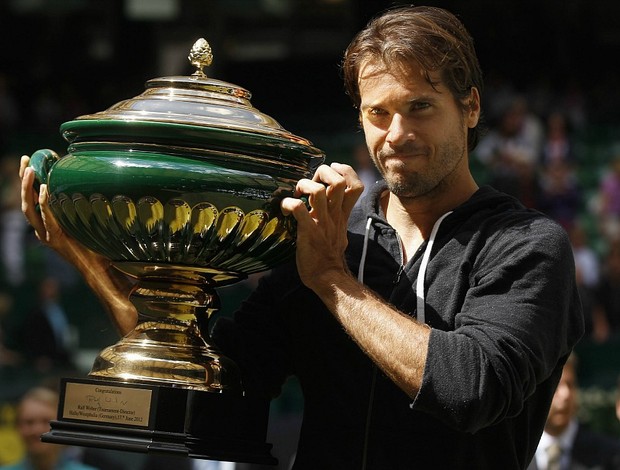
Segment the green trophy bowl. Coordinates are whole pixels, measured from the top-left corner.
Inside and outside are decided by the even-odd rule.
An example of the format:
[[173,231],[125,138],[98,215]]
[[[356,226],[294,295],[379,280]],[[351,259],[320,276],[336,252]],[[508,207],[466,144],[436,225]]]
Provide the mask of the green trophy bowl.
[[207,42],[201,39],[194,46],[188,59],[198,68],[193,75],[149,80],[142,95],[120,102],[105,111],[80,117],[63,124],[60,131],[69,144],[65,157],[46,149],[35,152],[30,159],[38,183],[48,184],[50,208],[64,231],[94,251],[110,259],[114,267],[137,280],[130,297],[139,314],[137,328],[99,354],[87,378],[62,380],[59,420],[52,422],[52,430],[43,436],[45,441],[147,452],[166,452],[200,458],[265,463],[275,462],[265,441],[268,403],[246,394],[238,367],[209,342],[207,327],[209,317],[220,308],[216,288],[240,281],[250,274],[268,270],[290,258],[295,252],[295,219],[283,216],[278,207],[282,198],[293,195],[297,180],[310,177],[325,155],[308,141],[286,131],[276,121],[252,107],[248,90],[206,76],[202,70],[213,59]]

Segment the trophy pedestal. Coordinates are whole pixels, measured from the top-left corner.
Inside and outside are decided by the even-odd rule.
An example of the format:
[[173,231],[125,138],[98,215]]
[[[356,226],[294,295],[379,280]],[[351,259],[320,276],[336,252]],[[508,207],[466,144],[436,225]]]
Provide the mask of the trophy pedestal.
[[51,430],[42,436],[42,441],[62,444],[86,446],[128,451],[165,453],[196,458],[276,465],[277,461],[270,452],[272,446],[265,442],[269,410],[269,401],[250,398],[240,393],[220,393],[154,384],[132,383],[87,378],[83,379],[62,379],[58,419],[51,422]]

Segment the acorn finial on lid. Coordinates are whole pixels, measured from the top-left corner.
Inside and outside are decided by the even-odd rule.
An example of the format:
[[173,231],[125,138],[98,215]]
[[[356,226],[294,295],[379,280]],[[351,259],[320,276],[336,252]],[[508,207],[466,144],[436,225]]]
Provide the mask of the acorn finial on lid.
[[204,78],[206,75],[203,70],[204,67],[208,67],[212,62],[213,56],[211,48],[208,42],[204,38],[200,38],[195,42],[190,51],[188,58],[191,64],[195,66],[196,70],[192,76]]

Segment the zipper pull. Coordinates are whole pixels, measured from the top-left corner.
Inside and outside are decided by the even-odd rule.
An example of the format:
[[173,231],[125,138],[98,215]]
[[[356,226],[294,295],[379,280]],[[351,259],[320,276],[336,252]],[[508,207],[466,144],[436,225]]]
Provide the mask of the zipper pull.
[[393,285],[399,284],[401,276],[404,270],[404,265],[401,264],[393,280]]

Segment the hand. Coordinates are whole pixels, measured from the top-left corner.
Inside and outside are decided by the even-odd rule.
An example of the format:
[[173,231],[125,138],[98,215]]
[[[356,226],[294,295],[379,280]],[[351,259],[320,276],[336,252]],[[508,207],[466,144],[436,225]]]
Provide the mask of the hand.
[[[22,156],[20,163],[19,175],[21,179],[21,206],[23,214],[34,229],[36,237],[44,244],[57,252],[80,271],[86,282],[98,297],[111,316],[121,334],[125,334],[135,326],[137,319],[137,312],[129,301],[128,296],[133,284],[127,277],[112,267],[110,260],[92,251],[64,232],[51,211],[48,201],[47,184],[41,184],[38,195],[34,188],[35,176],[33,169],[28,166],[31,159],[27,156]],[[40,212],[36,209],[39,204]]]
[[297,248],[296,253],[298,270],[303,283],[315,291],[328,285],[334,274],[349,274],[344,257],[344,252],[347,246],[347,227],[350,214],[364,187],[354,170],[348,165],[333,163],[329,166],[323,165],[318,168],[312,179],[302,179],[297,184],[295,193],[297,197],[304,195],[308,196],[309,210],[301,199],[285,198],[280,205],[285,215],[292,214],[297,222]]
[[[64,233],[53,215],[48,204],[47,185],[41,183],[38,195],[34,188],[35,176],[33,169],[28,166],[30,159],[28,156],[22,156],[20,163],[19,174],[21,181],[21,209],[29,223],[34,229],[36,237],[44,244],[55,250],[64,257],[70,260],[68,255],[70,252],[69,245],[78,243]],[[36,208],[38,203],[40,211]]]

